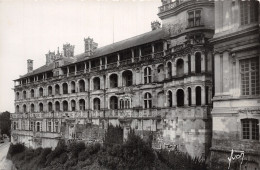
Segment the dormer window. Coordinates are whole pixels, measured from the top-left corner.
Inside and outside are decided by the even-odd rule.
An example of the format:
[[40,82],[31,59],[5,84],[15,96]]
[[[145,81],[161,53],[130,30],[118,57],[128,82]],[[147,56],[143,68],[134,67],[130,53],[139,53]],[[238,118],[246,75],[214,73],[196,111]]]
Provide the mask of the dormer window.
[[59,66],[59,62],[55,62],[55,68],[58,68]]

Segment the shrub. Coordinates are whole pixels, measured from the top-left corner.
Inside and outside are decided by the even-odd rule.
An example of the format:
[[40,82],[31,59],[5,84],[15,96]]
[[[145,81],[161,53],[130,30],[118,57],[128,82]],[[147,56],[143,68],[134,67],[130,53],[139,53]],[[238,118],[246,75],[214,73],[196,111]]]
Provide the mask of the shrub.
[[73,158],[74,157],[78,157],[78,154],[86,148],[85,145],[85,143],[83,142],[74,142],[70,144],[68,148],[68,149],[71,153]]
[[62,153],[66,152],[66,147],[65,142],[61,140],[53,151],[49,154],[48,154],[47,158],[46,165],[49,165],[53,159],[59,157]]
[[188,153],[184,153],[177,151],[171,151],[163,150],[159,152],[158,151],[158,156],[159,160],[168,165],[171,169],[184,170],[205,170],[207,169],[205,161],[203,159],[196,157],[195,158],[191,157]]
[[38,165],[40,166],[44,166],[45,162],[46,164],[47,157],[51,152],[52,151],[51,148],[46,148],[42,149],[42,151],[39,157],[39,161]]
[[25,148],[24,144],[19,143],[15,144],[10,143],[12,144],[10,145],[8,153],[11,157],[18,153],[20,153],[24,151],[25,149]]

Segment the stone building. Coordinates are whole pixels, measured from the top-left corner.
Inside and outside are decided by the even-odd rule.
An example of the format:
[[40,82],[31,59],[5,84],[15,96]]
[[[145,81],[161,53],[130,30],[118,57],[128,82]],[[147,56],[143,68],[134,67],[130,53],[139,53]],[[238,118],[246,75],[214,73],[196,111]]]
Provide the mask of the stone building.
[[100,129],[105,129],[108,124],[119,125],[124,128],[124,138],[127,138],[127,134],[131,127],[143,138],[152,134],[155,148],[173,147],[181,151],[186,152],[193,156],[207,156],[210,148],[212,123],[210,112],[212,107],[212,82],[213,68],[212,53],[213,49],[209,42],[214,33],[214,2],[204,0],[198,1],[177,0],[172,2],[163,0],[158,15],[162,21],[162,27],[158,21],[152,22],[152,31],[118,42],[103,47],[97,48],[98,44],[91,38],[84,39],[85,45],[85,53],[74,55],[74,47],[69,44],[63,46],[63,54],[52,52],[46,53],[46,65],[32,71],[32,61],[28,59],[28,73],[15,80],[14,92],[16,97],[15,102],[16,113],[12,115],[12,142],[22,142],[32,147],[55,147],[59,139],[87,139],[89,132],[84,132],[84,125],[89,124],[99,125]]
[[215,34],[211,41],[214,46],[214,64],[215,73],[214,77],[215,93],[213,100],[214,105],[212,113],[213,124],[212,149],[211,159],[219,160],[219,162],[228,162],[228,158],[231,154],[232,149],[238,151],[244,151],[244,163],[242,169],[260,169],[260,142],[259,137],[260,107],[260,82],[259,65],[260,61],[259,26],[259,21],[259,1],[251,1],[226,0],[215,2]]

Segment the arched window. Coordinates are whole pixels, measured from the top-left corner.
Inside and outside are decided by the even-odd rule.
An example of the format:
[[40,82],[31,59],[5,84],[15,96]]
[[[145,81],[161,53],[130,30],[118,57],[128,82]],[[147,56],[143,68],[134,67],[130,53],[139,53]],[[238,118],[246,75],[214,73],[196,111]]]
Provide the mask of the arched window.
[[52,94],[52,86],[48,86],[48,96],[51,96]]
[[39,106],[39,112],[43,112],[43,103],[40,103]]
[[125,70],[127,71],[124,71],[122,75],[123,77],[123,86],[131,86],[133,83],[133,75],[131,71],[129,70]]
[[188,73],[190,76],[191,72],[191,56],[192,55],[188,54]]
[[63,94],[68,94],[68,84],[67,83],[63,83],[62,86],[63,90]]
[[63,111],[68,111],[68,103],[65,99],[62,104],[63,104]]
[[73,80],[71,83],[71,93],[76,93],[75,82]]
[[147,83],[151,83],[152,79],[151,81],[152,78],[151,69],[150,67],[146,67],[144,70],[144,83],[147,84]]
[[93,106],[94,110],[100,110],[100,99],[98,98],[96,98],[93,100],[94,104],[94,108]]
[[40,122],[37,122],[36,127],[36,131],[39,132],[41,128],[40,127]]
[[16,100],[20,100],[19,99],[20,95],[19,97],[19,92],[16,92]]
[[74,111],[76,110],[76,104],[75,100],[71,100],[71,110]]
[[85,81],[83,80],[79,80],[79,92],[84,92],[85,90]]
[[171,78],[172,76],[172,63],[170,62],[167,63],[167,68],[168,78]]
[[36,111],[35,110],[34,104],[31,104],[31,108],[30,109],[32,113]]
[[188,87],[188,106],[191,106],[192,102],[192,96],[191,89],[192,88]]
[[60,94],[60,87],[57,83],[55,86],[55,94],[58,95]]
[[26,113],[27,111],[26,105],[23,105],[23,113]]
[[182,89],[178,89],[176,94],[177,100],[177,106],[179,107],[184,106],[184,91]]
[[19,113],[20,109],[18,104],[16,107],[16,113]]
[[172,93],[169,89],[167,96],[167,101],[168,107],[172,107]]
[[48,111],[51,112],[53,111],[53,107],[52,102],[49,102],[48,105]]
[[93,80],[93,89],[95,90],[99,90],[100,88],[100,78],[99,77],[95,77]]
[[31,92],[31,98],[34,98],[35,94],[34,96],[34,89],[31,89],[30,94]]
[[197,106],[201,105],[201,87],[199,86],[197,86],[195,90],[196,94],[196,104]]
[[177,72],[177,76],[183,76],[184,72],[184,61],[182,59],[178,59],[176,65]]
[[120,109],[124,109],[124,100],[122,99],[120,99]]
[[146,108],[152,108],[152,95],[149,93],[145,93],[144,98],[144,108],[148,109]]
[[55,103],[55,111],[60,111],[60,104],[57,100]]
[[125,108],[128,109],[130,108],[130,101],[131,100],[127,99],[125,101]]
[[39,89],[39,96],[42,97],[43,97],[43,88],[41,86]]
[[116,96],[112,96],[110,99],[110,109],[114,109],[112,110],[117,109],[118,109],[118,98]]
[[201,53],[197,52],[195,55],[195,73],[201,73]]
[[26,99],[27,95],[26,96],[26,91],[23,91],[23,99]]
[[84,99],[80,99],[79,102],[79,109],[82,111],[86,110],[85,109],[85,100]]
[[113,88],[118,87],[118,78],[117,74],[111,74],[109,78],[110,82],[110,88]]

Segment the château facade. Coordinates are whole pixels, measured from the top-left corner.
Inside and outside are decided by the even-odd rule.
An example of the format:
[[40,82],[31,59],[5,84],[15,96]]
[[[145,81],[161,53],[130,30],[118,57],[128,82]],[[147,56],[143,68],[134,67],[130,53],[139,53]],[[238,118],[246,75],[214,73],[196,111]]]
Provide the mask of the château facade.
[[260,168],[260,141],[259,137],[260,107],[260,76],[259,72],[260,54],[259,32],[260,16],[260,7],[258,1],[238,1],[226,0],[215,2],[215,33],[211,42],[214,46],[214,66],[215,72],[214,77],[215,95],[213,99],[214,106],[212,111],[213,129],[211,155],[211,160],[217,160],[221,163],[228,162],[227,157],[231,156],[231,149],[235,150],[234,155],[244,151],[244,162],[241,167],[243,169],[251,169],[255,170]]
[[108,124],[119,125],[124,129],[125,140],[130,129],[134,129],[141,137],[145,138],[153,133],[153,148],[160,148],[174,147],[193,156],[208,156],[211,144],[212,126],[212,120],[211,116],[213,89],[213,47],[209,41],[214,35],[215,24],[214,19],[214,2],[205,0],[198,1],[188,0],[179,0],[172,2],[168,0],[163,0],[158,15],[162,21],[162,27],[158,21],[152,22],[152,31],[118,42],[99,48],[92,38],[84,38],[85,48],[84,54],[74,55],[74,45],[64,44],[62,53],[48,52],[46,56],[46,64],[39,68],[33,70],[33,60],[27,60],[28,73],[14,80],[15,104],[16,111],[12,116],[12,142],[21,142],[30,147],[55,147],[60,139],[66,139],[91,140],[84,130],[86,123],[98,126],[101,131],[106,128]]

